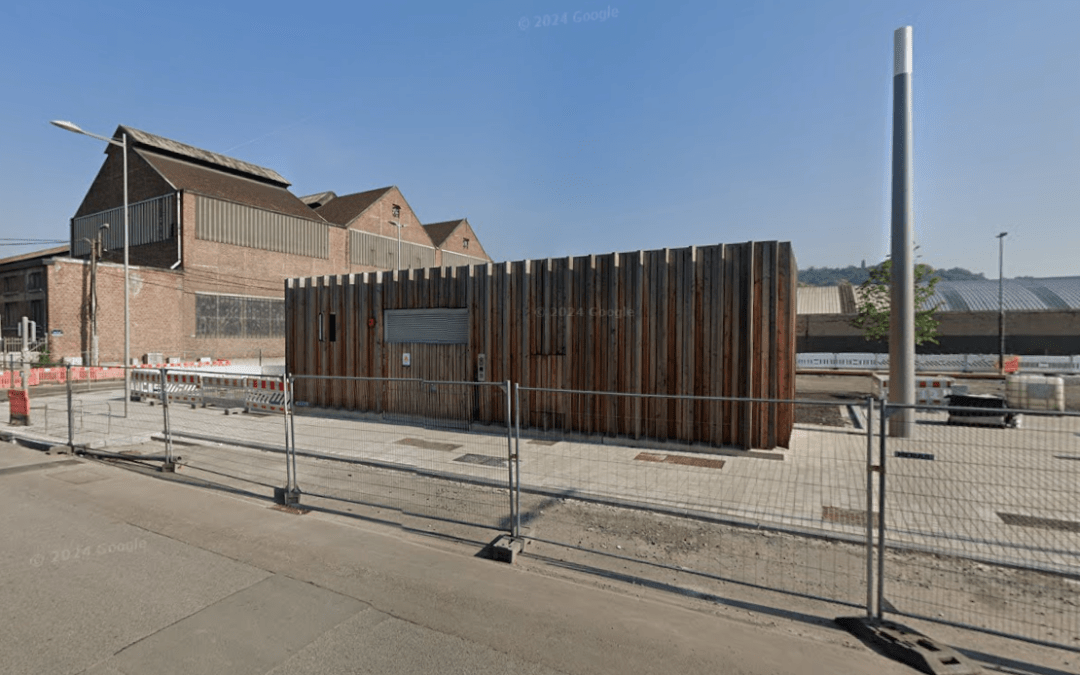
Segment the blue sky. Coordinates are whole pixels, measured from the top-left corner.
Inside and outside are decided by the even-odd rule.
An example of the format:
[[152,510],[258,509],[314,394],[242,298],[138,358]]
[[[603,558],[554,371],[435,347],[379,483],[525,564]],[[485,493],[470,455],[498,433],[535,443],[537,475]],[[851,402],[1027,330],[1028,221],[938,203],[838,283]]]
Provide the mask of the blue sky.
[[[1005,275],[1080,275],[1080,94],[1075,29],[1080,23],[1080,2],[1033,0],[1018,2],[611,2],[604,0],[367,3],[277,2],[60,2],[7,5],[0,23],[0,121],[0,244],[19,237],[59,240],[104,158],[102,143],[48,126],[49,119],[67,119],[102,135],[124,124],[275,169],[291,181],[298,196],[330,189],[342,194],[396,184],[425,223],[466,216],[495,259],[520,259],[757,240],[790,240],[802,267],[876,263],[888,252],[892,34],[900,25],[914,26],[915,230],[922,261],[938,267],[964,267],[997,277],[997,232],[1008,231]],[[610,8],[607,20],[574,20]],[[0,257],[31,250],[5,244]]]

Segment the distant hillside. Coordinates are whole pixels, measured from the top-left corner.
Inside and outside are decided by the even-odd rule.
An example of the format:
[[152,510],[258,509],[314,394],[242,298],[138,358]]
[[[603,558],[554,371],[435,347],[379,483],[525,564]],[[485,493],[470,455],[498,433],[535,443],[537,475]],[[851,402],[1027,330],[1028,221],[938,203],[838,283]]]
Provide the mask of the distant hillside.
[[[834,286],[846,281],[854,285],[859,285],[868,279],[870,267],[864,266],[850,266],[841,268],[825,267],[811,267],[805,270],[798,270],[798,280],[800,285],[813,286]],[[986,276],[982,273],[975,273],[963,268],[955,267],[956,268],[934,270],[941,280],[947,281],[985,280]]]

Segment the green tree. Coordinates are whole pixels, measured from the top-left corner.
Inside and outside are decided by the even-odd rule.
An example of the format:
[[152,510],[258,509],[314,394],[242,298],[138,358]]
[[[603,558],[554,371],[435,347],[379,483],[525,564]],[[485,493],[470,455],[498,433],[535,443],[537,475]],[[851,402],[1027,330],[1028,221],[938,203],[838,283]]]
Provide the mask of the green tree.
[[[870,269],[869,278],[859,285],[860,293],[857,316],[850,322],[852,326],[862,331],[867,341],[888,340],[890,330],[891,260],[887,260]],[[929,301],[940,278],[929,265],[916,264],[914,269],[915,279],[915,341],[917,346],[926,343],[937,344],[938,324],[935,313],[940,303],[929,306]]]

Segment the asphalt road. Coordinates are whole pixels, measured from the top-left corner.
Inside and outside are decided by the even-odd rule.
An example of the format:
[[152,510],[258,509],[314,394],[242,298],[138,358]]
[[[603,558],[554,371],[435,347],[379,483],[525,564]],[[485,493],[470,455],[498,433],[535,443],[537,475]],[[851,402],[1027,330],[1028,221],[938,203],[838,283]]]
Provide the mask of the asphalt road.
[[1,674],[269,673],[278,674],[389,673],[874,673],[894,675],[913,672],[872,652],[837,629],[821,625],[798,625],[799,634],[712,615],[680,595],[621,592],[619,586],[600,587],[484,559],[473,544],[443,540],[379,523],[318,511],[300,515],[277,510],[267,500],[188,484],[80,458],[51,456],[7,443],[0,447],[0,532],[0,592],[5,610],[0,614]]

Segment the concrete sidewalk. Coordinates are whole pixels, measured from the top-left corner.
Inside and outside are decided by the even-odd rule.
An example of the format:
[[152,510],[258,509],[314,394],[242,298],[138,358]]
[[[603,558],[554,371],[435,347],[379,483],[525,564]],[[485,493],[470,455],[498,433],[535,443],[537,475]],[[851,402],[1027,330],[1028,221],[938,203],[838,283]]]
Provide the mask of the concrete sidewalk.
[[[1080,499],[1074,489],[1080,470],[1080,450],[1080,417],[1025,418],[1021,430],[944,426],[945,413],[921,413],[917,439],[889,439],[887,528],[890,540],[927,550],[1080,575]],[[629,444],[619,439],[521,439],[521,486],[538,492],[737,519],[854,540],[865,536],[867,436],[858,429],[798,424],[788,450],[749,453],[734,451],[715,456],[716,462],[694,463],[702,455]],[[368,417],[307,410],[296,417],[296,444],[300,451],[500,486],[506,486],[508,446],[504,430],[493,429],[486,433],[388,423]],[[194,444],[181,451],[189,465],[273,486],[285,484],[284,461],[257,448],[285,448],[284,418],[276,415],[224,415],[220,410],[170,406],[173,432]],[[127,444],[148,439],[163,429],[161,407],[132,402],[128,419],[115,416],[122,403],[112,391],[80,396],[77,440],[95,445]],[[321,489],[323,494],[362,492],[362,487],[335,479],[326,463],[309,460],[299,463],[301,489]],[[66,427],[55,425],[56,411],[47,430],[43,418],[22,433],[64,435]],[[62,398],[37,399],[38,408],[66,406]],[[488,522],[499,522],[506,509],[485,516]],[[872,448],[874,464],[880,462],[876,436]],[[482,506],[498,510],[503,501]]]
[[15,445],[0,445],[0,541],[0,586],[4,609],[0,616],[1,672],[22,675],[197,673],[591,673],[907,673],[911,670],[873,654],[840,631],[821,625],[799,625],[803,638],[700,612],[701,604],[666,595],[633,597],[521,570],[475,556],[475,548],[326,513],[291,514],[262,501],[83,459],[53,457]]

